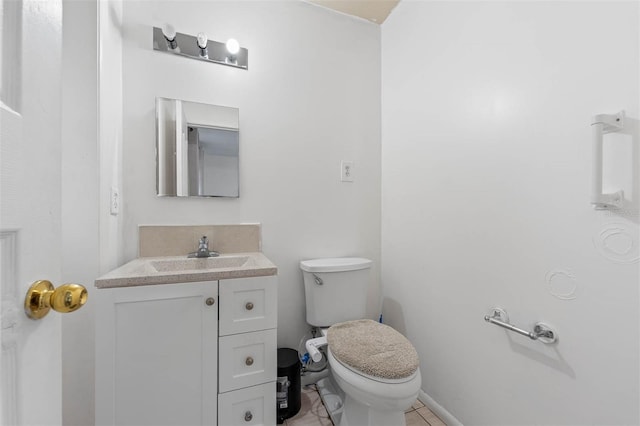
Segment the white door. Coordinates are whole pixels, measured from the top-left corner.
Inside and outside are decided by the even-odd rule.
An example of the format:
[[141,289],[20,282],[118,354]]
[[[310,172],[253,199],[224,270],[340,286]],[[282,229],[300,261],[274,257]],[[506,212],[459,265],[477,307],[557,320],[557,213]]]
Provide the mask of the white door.
[[0,299],[2,326],[0,333],[2,344],[1,356],[0,425],[29,424],[61,424],[61,346],[60,315],[54,311],[40,320],[31,320],[24,315],[23,304],[27,289],[36,280],[49,280],[56,286],[60,285],[61,265],[60,205],[61,201],[61,69],[62,7],[61,0],[2,0],[0,6],[0,199]]

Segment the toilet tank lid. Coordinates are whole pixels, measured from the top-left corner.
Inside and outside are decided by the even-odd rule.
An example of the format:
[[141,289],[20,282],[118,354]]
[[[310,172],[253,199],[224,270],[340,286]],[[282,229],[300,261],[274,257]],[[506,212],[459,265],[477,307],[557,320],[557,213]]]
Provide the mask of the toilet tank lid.
[[329,258],[306,260],[300,262],[300,267],[303,271],[310,272],[333,272],[352,271],[370,268],[372,264],[371,260],[363,258]]

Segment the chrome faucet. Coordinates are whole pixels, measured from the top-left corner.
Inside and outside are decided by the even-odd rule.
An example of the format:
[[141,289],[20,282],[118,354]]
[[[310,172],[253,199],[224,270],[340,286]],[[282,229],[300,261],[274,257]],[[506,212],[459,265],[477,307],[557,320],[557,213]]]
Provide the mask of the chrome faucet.
[[209,257],[208,238],[205,236],[201,236],[203,237],[199,240],[199,244],[197,252],[197,257]]
[[219,253],[209,250],[208,243],[209,242],[207,236],[202,236],[198,243],[198,251],[188,254],[188,257],[193,258],[193,257],[200,258],[205,258],[219,256]]

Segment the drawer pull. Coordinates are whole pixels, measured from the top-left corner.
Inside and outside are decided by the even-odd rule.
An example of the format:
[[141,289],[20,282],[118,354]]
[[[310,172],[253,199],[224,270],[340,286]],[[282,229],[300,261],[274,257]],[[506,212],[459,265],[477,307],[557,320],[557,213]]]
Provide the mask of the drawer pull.
[[248,411],[246,413],[245,411],[244,419],[246,422],[250,422],[253,418],[252,412]]
[[251,357],[247,357],[245,361],[245,363],[247,366],[251,366],[254,362],[254,359]]
[[208,297],[210,298],[207,298],[205,303],[206,303],[207,306],[211,306],[214,305],[215,301],[216,300],[212,297]]
[[252,310],[254,308],[254,304],[251,302],[247,302],[245,306],[245,309],[248,310]]

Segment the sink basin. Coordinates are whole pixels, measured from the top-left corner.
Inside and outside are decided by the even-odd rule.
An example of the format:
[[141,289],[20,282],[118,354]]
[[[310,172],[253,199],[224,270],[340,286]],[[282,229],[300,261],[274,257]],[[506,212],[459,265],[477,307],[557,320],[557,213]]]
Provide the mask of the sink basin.
[[97,279],[94,284],[98,288],[109,288],[142,286],[162,284],[174,284],[188,282],[208,281],[265,276],[272,276],[277,274],[277,267],[260,252],[236,252],[208,258],[188,258],[184,256],[142,257],[135,259]]
[[236,268],[244,266],[248,262],[249,258],[248,256],[232,256],[228,257],[193,258],[187,258],[164,260],[159,260],[150,262],[152,267],[156,269],[159,272],[173,272],[206,270],[210,270],[228,268]]

